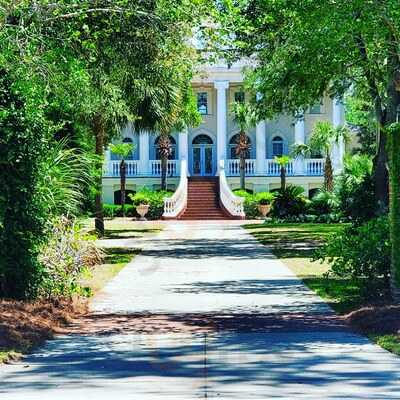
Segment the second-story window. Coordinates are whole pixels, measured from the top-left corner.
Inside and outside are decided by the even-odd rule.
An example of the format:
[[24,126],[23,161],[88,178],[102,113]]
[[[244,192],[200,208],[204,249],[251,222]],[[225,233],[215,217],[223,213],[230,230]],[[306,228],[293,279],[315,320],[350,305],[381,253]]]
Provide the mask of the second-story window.
[[239,92],[235,92],[234,97],[236,103],[244,103],[245,101],[245,93],[242,91],[237,91]]
[[197,108],[199,113],[203,115],[207,115],[208,113],[208,93],[206,92],[198,92],[197,95]]

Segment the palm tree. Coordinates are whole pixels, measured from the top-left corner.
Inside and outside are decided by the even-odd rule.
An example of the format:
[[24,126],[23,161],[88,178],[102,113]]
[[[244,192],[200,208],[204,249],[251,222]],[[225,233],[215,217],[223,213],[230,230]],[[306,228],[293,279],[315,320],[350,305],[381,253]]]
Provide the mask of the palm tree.
[[134,149],[134,145],[129,143],[121,143],[117,144],[111,144],[110,149],[113,153],[121,158],[120,165],[120,181],[121,203],[121,208],[123,217],[125,217],[125,213],[126,191],[126,165],[125,160]]
[[292,158],[291,157],[286,155],[281,155],[283,156],[279,156],[275,157],[275,161],[280,167],[281,188],[281,191],[285,191],[286,187],[286,181],[287,165],[291,162]]
[[168,161],[172,153],[170,137],[168,133],[163,133],[163,131],[160,135],[158,143],[158,150],[161,162],[161,190],[167,190],[167,183],[166,181],[168,165]]
[[234,123],[238,124],[239,130],[239,136],[236,147],[235,151],[240,160],[240,189],[245,191],[245,168],[246,158],[248,158],[250,149],[250,145],[246,131],[255,125],[256,121],[255,113],[251,106],[245,103],[239,102],[235,102],[232,107],[233,119]]
[[325,159],[324,178],[324,189],[332,193],[334,186],[333,171],[331,153],[334,145],[339,143],[342,140],[348,141],[348,130],[344,127],[340,127],[334,128],[332,124],[328,121],[318,121],[316,124],[311,134],[308,145],[302,144],[296,145],[291,153],[296,157],[303,156],[308,156],[314,153],[322,153]]

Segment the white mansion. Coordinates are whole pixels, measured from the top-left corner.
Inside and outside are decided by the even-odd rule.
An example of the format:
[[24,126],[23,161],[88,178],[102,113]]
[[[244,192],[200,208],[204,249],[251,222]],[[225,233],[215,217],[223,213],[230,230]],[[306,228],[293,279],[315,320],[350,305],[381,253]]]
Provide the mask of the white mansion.
[[[236,137],[239,128],[232,122],[231,105],[234,101],[245,101],[246,94],[242,90],[243,75],[242,70],[243,65],[238,63],[229,68],[225,65],[215,65],[206,67],[193,81],[193,88],[197,99],[198,109],[203,117],[203,122],[199,127],[171,135],[173,151],[168,166],[168,188],[177,189],[176,198],[169,211],[171,217],[179,215],[182,211],[173,208],[186,207],[187,199],[187,185],[188,177],[219,177],[220,202],[224,203],[224,196],[236,203],[230,189],[239,188],[239,161],[235,153]],[[316,105],[308,110],[300,120],[287,115],[282,115],[273,120],[262,121],[247,133],[251,144],[250,157],[246,162],[246,189],[254,192],[270,191],[280,186],[280,169],[274,161],[275,156],[289,154],[293,144],[306,143],[316,121],[327,120],[338,126],[344,124],[344,111],[341,102],[325,97]],[[156,189],[160,187],[161,164],[158,155],[158,134],[147,133],[136,135],[128,125],[122,132],[122,141],[134,143],[134,150],[127,162],[127,190],[134,192],[143,187]],[[307,194],[322,186],[323,181],[324,159],[319,158],[293,160],[288,167],[288,183],[302,186]],[[103,199],[105,203],[118,203],[120,197],[119,164],[118,158],[107,150],[103,180]],[[342,143],[334,148],[332,156],[334,171],[341,171],[345,147]],[[229,210],[229,204],[223,204],[224,208]]]

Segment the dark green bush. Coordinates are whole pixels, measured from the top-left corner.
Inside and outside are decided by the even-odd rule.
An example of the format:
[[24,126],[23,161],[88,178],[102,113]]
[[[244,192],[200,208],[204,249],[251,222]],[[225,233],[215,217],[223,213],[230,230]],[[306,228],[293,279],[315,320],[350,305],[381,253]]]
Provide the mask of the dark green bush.
[[302,216],[306,214],[307,205],[307,201],[304,195],[304,189],[298,186],[294,186],[288,185],[285,190],[280,189],[275,193],[275,197],[272,208],[271,212],[271,216],[275,218],[283,219]]
[[358,224],[365,222],[377,216],[377,204],[374,192],[374,184],[372,175],[368,174],[360,181],[355,181],[348,176],[341,176],[337,185],[338,196],[340,203],[340,209],[343,215],[354,221]]
[[360,280],[362,279],[367,290],[371,288],[382,287],[389,288],[390,268],[390,249],[389,226],[387,217],[382,217],[371,220],[360,226],[352,226],[347,228],[341,233],[333,235],[324,246],[316,251],[315,260],[326,261],[331,265],[332,271],[336,276]]
[[[104,215],[107,219],[108,218],[122,217],[122,209],[121,205],[107,204],[103,204]],[[125,213],[126,217],[132,217],[136,216],[136,213],[135,206],[129,204],[125,204]]]

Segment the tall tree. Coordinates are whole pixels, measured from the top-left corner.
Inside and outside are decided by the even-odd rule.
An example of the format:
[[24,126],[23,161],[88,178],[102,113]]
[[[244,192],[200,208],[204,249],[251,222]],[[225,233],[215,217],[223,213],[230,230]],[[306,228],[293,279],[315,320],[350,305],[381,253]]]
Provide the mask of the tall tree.
[[239,134],[237,143],[235,151],[237,156],[239,156],[240,164],[240,188],[245,191],[245,168],[246,160],[249,156],[250,149],[250,145],[248,137],[246,133],[248,130],[255,126],[256,122],[256,117],[253,108],[248,104],[241,102],[235,102],[232,107],[233,119],[234,123],[238,124],[239,130]]
[[[388,166],[387,144],[390,155],[397,146],[400,135],[392,135],[388,142],[388,132],[396,121],[400,104],[400,10],[397,0],[375,1],[368,0],[338,1],[325,3],[315,0],[299,1],[227,0],[219,3],[221,34],[225,42],[225,53],[235,57],[246,55],[257,61],[256,66],[249,76],[249,83],[253,90],[263,95],[258,107],[264,116],[272,116],[282,112],[295,112],[311,105],[327,92],[334,96],[342,96],[351,85],[364,86],[374,109],[377,126],[377,151],[374,161],[374,176],[376,197],[383,213],[388,203]],[[392,157],[390,163],[391,187],[390,191],[392,214],[398,200],[395,182],[400,181],[400,170]],[[392,243],[397,243],[400,226],[400,219],[393,214],[391,220]],[[397,276],[399,267],[393,255],[392,260],[393,276]],[[400,298],[400,291],[393,291],[394,295]],[[393,247],[393,254],[398,250]],[[400,287],[400,280],[395,283]]]

